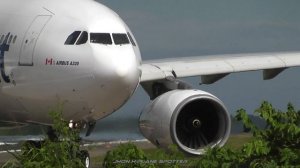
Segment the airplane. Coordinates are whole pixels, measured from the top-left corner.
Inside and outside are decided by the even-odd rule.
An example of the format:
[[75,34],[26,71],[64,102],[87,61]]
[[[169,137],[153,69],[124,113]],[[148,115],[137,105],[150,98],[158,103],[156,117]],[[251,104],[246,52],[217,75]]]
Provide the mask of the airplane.
[[47,113],[60,102],[64,102],[63,118],[79,127],[88,126],[86,136],[90,135],[97,121],[113,113],[128,101],[140,85],[148,93],[150,101],[142,111],[139,120],[141,133],[151,142],[158,147],[166,149],[171,144],[175,144],[185,153],[193,155],[202,155],[207,147],[223,146],[229,137],[231,126],[230,115],[223,102],[214,95],[204,91],[192,88],[189,84],[179,79],[185,77],[200,76],[203,84],[212,84],[232,73],[262,70],[264,79],[269,80],[274,78],[287,68],[300,66],[299,52],[273,53],[237,54],[201,57],[189,57],[144,61],[142,59],[138,43],[129,28],[117,13],[105,6],[93,0],[1,0],[0,5],[0,88],[0,108],[1,122],[45,125],[51,127],[51,119]]

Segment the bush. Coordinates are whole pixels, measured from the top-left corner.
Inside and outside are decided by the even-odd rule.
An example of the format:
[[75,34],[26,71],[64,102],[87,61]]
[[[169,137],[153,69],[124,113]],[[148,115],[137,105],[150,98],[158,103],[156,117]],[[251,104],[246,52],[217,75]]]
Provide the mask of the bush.
[[[146,154],[140,149],[132,143],[128,143],[126,144],[122,144],[118,146],[118,147],[111,151],[108,151],[106,155],[103,163],[103,167],[106,168],[112,168],[110,167],[119,168],[124,168],[122,167],[131,168],[157,168],[155,167],[164,168],[180,168],[184,165],[179,161],[185,161],[184,156],[179,150],[178,152],[177,146],[173,145],[171,145],[167,151],[160,149],[154,151]],[[186,162],[185,165],[187,164]]]
[[155,150],[155,152],[151,154],[147,154],[148,158],[152,159],[150,160],[154,160],[157,162],[153,165],[156,167],[163,168],[180,168],[184,166],[188,163],[186,159],[184,154],[180,151],[179,151],[177,146],[175,145],[170,145],[167,150],[159,149]]
[[117,160],[142,160],[146,161],[148,158],[158,160],[186,160],[183,154],[178,151],[176,146],[172,146],[168,152],[163,151],[160,149],[155,151],[150,157],[142,151],[132,144],[127,144],[121,145],[106,155],[103,166],[106,167],[136,167],[140,168],[157,167],[193,167],[216,168],[240,168],[255,167],[262,168],[285,167],[300,167],[300,112],[297,112],[291,104],[288,104],[287,110],[286,112],[282,112],[273,108],[271,104],[267,102],[263,102],[260,108],[254,112],[263,119],[267,125],[265,129],[261,130],[255,125],[253,124],[245,110],[241,109],[237,111],[236,119],[243,122],[245,128],[251,131],[253,135],[250,142],[244,144],[241,148],[237,149],[231,148],[227,146],[221,148],[217,147],[212,149],[207,149],[207,153],[205,155],[198,157],[192,157],[188,158],[188,163],[184,164],[161,164],[159,163],[135,164],[131,162],[124,164],[112,164]]
[[201,167],[300,167],[300,112],[297,112],[291,104],[288,103],[287,112],[282,112],[273,108],[271,104],[267,102],[263,102],[260,108],[255,111],[267,124],[266,128],[260,131],[252,122],[249,118],[245,110],[242,109],[237,111],[236,119],[243,121],[244,127],[250,130],[253,134],[253,139],[251,142],[244,144],[240,150],[234,150],[227,147],[221,148],[208,149],[208,152],[194,165]]
[[153,167],[153,164],[146,163],[147,159],[148,160],[145,154],[142,150],[137,148],[134,144],[130,143],[126,144],[122,144],[120,145],[115,149],[111,151],[108,151],[104,159],[103,166],[105,168],[112,168],[110,167],[119,168],[124,168],[122,167],[130,168],[149,167]]
[[10,161],[1,167],[6,168],[16,168],[23,167],[38,168],[42,167],[47,168],[59,167],[70,168],[80,168],[84,167],[80,155],[79,130],[70,129],[67,121],[63,120],[62,115],[63,110],[62,105],[56,110],[53,110],[49,113],[53,120],[53,129],[58,138],[59,139],[53,140],[48,139],[50,138],[45,138],[45,140],[41,142],[26,142],[22,145],[20,153],[11,153],[16,159],[16,161]]

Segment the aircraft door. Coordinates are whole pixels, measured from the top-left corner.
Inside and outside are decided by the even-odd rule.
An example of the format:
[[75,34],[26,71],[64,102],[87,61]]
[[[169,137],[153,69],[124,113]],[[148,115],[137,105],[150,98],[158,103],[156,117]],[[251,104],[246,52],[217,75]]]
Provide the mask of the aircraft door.
[[19,65],[24,66],[33,66],[33,56],[35,47],[39,36],[48,22],[51,18],[51,16],[49,15],[39,15],[38,17],[37,15],[29,27],[26,33],[22,43],[19,59]]

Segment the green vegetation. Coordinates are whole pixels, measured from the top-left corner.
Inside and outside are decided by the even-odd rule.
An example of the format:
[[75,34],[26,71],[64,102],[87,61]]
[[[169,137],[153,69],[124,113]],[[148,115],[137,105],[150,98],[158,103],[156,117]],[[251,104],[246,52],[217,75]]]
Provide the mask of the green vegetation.
[[53,120],[53,128],[58,139],[51,140],[47,137],[42,143],[32,142],[27,142],[23,144],[20,153],[10,153],[16,158],[8,162],[1,167],[3,168],[19,168],[23,167],[38,168],[51,168],[55,167],[74,168],[80,168],[84,167],[84,166],[81,160],[81,156],[79,140],[79,130],[71,129],[68,127],[68,123],[62,119],[62,113],[63,109],[61,104],[58,109],[50,111],[50,114]]
[[263,102],[260,108],[255,111],[258,115],[266,121],[266,129],[260,130],[256,127],[248,117],[247,113],[242,109],[237,111],[236,119],[243,121],[244,125],[247,129],[250,129],[253,135],[253,139],[248,143],[244,144],[241,149],[237,150],[231,149],[227,147],[221,148],[209,149],[206,155],[205,154],[201,160],[199,160],[197,165],[201,167],[300,167],[300,112],[297,112],[291,104],[288,103],[287,112],[282,112],[273,108],[271,104],[267,102]]
[[[124,167],[124,165],[129,168],[141,167],[145,167],[147,166],[145,162],[146,162],[147,158],[145,154],[142,150],[137,148],[134,144],[130,143],[126,144],[123,144],[119,145],[117,149],[110,151],[108,151],[106,156],[104,159],[103,167],[108,168],[114,167],[119,168]],[[134,158],[135,162],[131,162]],[[151,167],[153,166],[152,164]],[[127,165],[128,163],[128,167]]]
[[[148,167],[152,166],[157,167],[167,167],[165,168],[178,166],[181,167],[188,167],[194,163],[199,158],[191,157],[186,157],[182,152],[178,151],[175,145],[172,146],[170,146],[171,149],[167,151],[157,148],[145,148],[141,147],[141,152],[143,153],[142,155],[146,157],[148,162],[147,165]],[[109,157],[111,159],[104,159],[108,157],[108,155],[104,156],[105,155],[95,156],[92,159],[93,163],[99,167],[110,167],[105,165],[112,165],[116,167],[129,166],[127,167],[131,166],[125,163],[124,163],[124,161],[133,160],[138,160],[138,157],[132,157],[129,159],[126,154],[127,150],[123,150],[117,147],[118,148],[114,148],[120,152],[115,152],[119,154],[119,155],[115,157],[111,156],[111,152],[115,150],[111,150]],[[241,134],[235,135],[231,135],[226,146],[230,148],[236,149],[240,149],[242,145],[252,140],[252,135],[248,133],[243,133]],[[174,160],[179,161],[179,163],[174,163],[172,164],[167,161]],[[119,164],[117,165],[115,161],[120,159],[123,163],[119,162]],[[134,144],[130,143],[130,145],[128,145],[128,148],[132,147]],[[122,144],[122,146],[126,146],[128,144]],[[121,154],[122,151],[126,153]],[[110,162],[108,163],[103,163],[105,162]],[[156,161],[156,164],[152,164],[155,163]],[[173,156],[175,155],[176,157]],[[113,163],[115,164],[110,164]]]
[[225,146],[226,147],[227,147],[234,149],[238,149],[236,150],[241,149],[244,144],[249,142],[249,141],[253,140],[253,137],[251,133],[242,133],[235,135],[231,135],[228,140],[228,141]]
[[[111,151],[107,152],[106,156],[102,156],[96,159],[98,163],[102,162],[102,167],[129,167],[144,167],[151,168],[160,167],[164,168],[171,167],[175,168],[182,167],[277,167],[300,167],[300,111],[297,112],[291,104],[288,104],[287,111],[284,112],[274,109],[271,104],[267,102],[263,102],[260,108],[254,112],[268,124],[265,129],[261,130],[252,123],[245,110],[238,110],[235,118],[243,122],[246,129],[250,130],[251,134],[243,134],[231,136],[226,147],[209,149],[205,155],[198,157],[186,156],[178,150],[176,146],[170,146],[167,151],[160,149],[149,149],[141,150],[131,143],[127,144],[123,144]],[[69,129],[68,123],[62,119],[62,106],[58,110],[54,110],[50,113],[54,123],[53,129],[54,129],[58,138],[53,140],[46,138],[43,142],[38,144],[31,142],[23,144],[21,152],[17,153],[12,153],[15,159],[6,163],[2,168],[37,167],[62,167],[69,168],[84,167],[81,160],[81,156],[79,141],[79,130]]]
[[[135,146],[131,145],[125,146],[123,144],[121,148],[117,148],[108,153],[103,166],[110,164],[116,166],[113,162],[119,159],[138,160],[142,155],[144,159],[160,161],[161,160],[170,160],[185,161],[182,163],[166,163],[162,164],[156,163],[149,163],[135,167],[210,167],[225,167],[284,167],[300,167],[300,111],[297,112],[291,104],[288,104],[287,111],[284,112],[274,109],[271,104],[267,102],[263,102],[260,108],[254,112],[261,117],[265,121],[267,125],[265,129],[259,130],[252,122],[249,118],[245,110],[242,109],[237,111],[236,119],[242,121],[245,127],[251,131],[252,135],[246,134],[238,135],[238,138],[232,138],[229,140],[229,144],[224,147],[220,148],[207,149],[207,153],[200,157],[185,157],[175,148],[168,152],[160,150],[148,150],[146,154],[139,150]],[[132,157],[126,157],[126,152],[132,148],[140,152],[136,155],[132,155]],[[117,166],[124,167],[130,167],[132,163],[130,162]],[[113,151],[114,155],[109,155]]]
[[115,149],[111,151],[108,151],[104,159],[102,167],[107,168],[112,168],[110,167],[121,168],[125,167],[128,168],[138,168],[142,167],[153,168],[159,167],[160,168],[170,168],[168,167],[178,168],[182,167],[184,163],[187,164],[185,157],[182,153],[178,151],[176,146],[173,145],[169,147],[168,151],[164,151],[161,149],[157,149],[153,150],[150,152],[144,152],[143,150],[139,149],[132,143],[128,143],[126,144],[122,144],[120,145]]

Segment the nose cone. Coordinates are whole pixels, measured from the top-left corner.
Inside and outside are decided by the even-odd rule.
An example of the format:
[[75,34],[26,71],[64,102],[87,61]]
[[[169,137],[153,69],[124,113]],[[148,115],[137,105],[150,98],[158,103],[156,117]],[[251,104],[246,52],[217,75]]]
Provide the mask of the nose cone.
[[97,93],[98,101],[101,101],[102,107],[100,108],[112,109],[116,110],[128,100],[135,90],[139,82],[140,75],[140,71],[138,68],[139,62],[131,45],[117,46],[107,46],[98,44],[93,46],[94,55],[95,59],[94,68],[95,66],[94,75],[98,86]]
[[130,45],[122,46],[99,46],[94,46],[94,57],[96,57],[96,63],[95,76],[102,81],[107,81],[111,85],[117,85],[115,86],[123,89],[127,88],[131,88],[131,89],[136,87],[139,81],[140,72],[138,68],[139,62],[135,54],[135,53]]
[[135,84],[139,78],[138,62],[134,52],[133,51],[133,50],[128,49],[124,49],[122,50],[116,51],[112,54],[115,55],[111,57],[112,61],[112,66],[113,70],[115,73],[116,77],[125,82],[128,82],[133,81]]
[[140,72],[138,68],[138,64],[134,56],[127,53],[127,55],[122,56],[122,55],[115,57],[112,59],[113,71],[114,74],[113,79],[116,83],[113,84],[117,86],[116,87],[117,89],[121,89],[123,91],[128,91],[126,92],[130,95],[126,95],[129,96],[133,93],[139,82]]

